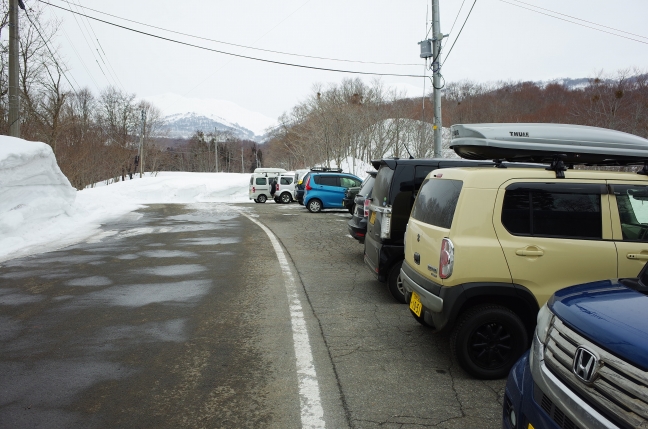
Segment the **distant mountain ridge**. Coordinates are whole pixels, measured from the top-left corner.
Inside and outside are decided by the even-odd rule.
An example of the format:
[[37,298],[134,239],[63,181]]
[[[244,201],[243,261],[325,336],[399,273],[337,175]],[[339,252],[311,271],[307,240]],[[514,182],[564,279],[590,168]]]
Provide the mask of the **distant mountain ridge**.
[[189,138],[198,130],[208,133],[215,130],[231,132],[237,138],[260,142],[264,140],[267,130],[276,125],[276,120],[267,117],[262,114],[247,109],[226,100],[190,98],[176,94],[169,93],[161,95],[144,98],[161,110],[163,119],[168,137],[175,138]]

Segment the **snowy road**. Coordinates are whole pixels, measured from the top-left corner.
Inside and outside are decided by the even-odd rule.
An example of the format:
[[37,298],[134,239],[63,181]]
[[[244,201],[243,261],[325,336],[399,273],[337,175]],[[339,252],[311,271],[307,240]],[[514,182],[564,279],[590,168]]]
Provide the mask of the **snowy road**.
[[[321,426],[314,397],[320,403],[326,428],[500,427],[502,381],[482,382],[468,379],[447,357],[447,338],[435,336],[415,322],[404,306],[393,302],[386,288],[374,281],[362,263],[362,246],[346,235],[346,212],[310,214],[301,206],[268,204],[229,206],[223,204],[153,205],[103,227],[101,232],[83,243],[62,250],[3,263],[0,270],[0,427],[24,428],[157,427],[293,428]],[[278,238],[274,247],[263,227]],[[276,254],[277,247],[284,252],[284,261]],[[293,296],[286,278],[292,276]],[[253,217],[242,216],[241,209]]]

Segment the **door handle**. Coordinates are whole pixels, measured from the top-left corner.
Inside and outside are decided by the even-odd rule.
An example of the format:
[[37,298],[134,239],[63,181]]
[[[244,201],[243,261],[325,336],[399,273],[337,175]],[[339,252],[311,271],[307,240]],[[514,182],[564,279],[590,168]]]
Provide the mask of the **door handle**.
[[648,261],[648,253],[642,253],[644,252],[640,253],[631,253],[627,254],[627,258],[630,259],[637,260]]
[[520,249],[516,250],[516,255],[521,256],[542,256],[544,255],[544,251],[534,246],[533,247],[529,247],[522,249]]

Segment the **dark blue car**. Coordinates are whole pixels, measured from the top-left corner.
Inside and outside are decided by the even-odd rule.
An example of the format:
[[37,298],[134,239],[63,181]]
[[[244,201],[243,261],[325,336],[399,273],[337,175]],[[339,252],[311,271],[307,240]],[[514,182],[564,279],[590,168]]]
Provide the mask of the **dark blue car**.
[[531,349],[516,364],[510,372],[506,387],[503,412],[503,429],[534,429],[648,428],[648,269],[645,265],[638,278],[606,280],[569,287],[556,292],[538,314],[537,325]]
[[354,175],[346,173],[319,173],[311,172],[304,185],[304,204],[310,212],[319,212],[323,209],[338,208],[344,208],[343,200],[347,189],[351,187],[361,186],[362,182],[360,178]]

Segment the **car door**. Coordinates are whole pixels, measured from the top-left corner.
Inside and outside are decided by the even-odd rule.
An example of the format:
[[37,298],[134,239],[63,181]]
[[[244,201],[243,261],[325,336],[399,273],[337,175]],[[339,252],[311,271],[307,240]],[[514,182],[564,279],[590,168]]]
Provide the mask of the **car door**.
[[608,192],[604,181],[573,181],[562,179],[554,182],[540,181],[508,182],[498,189],[493,221],[497,236],[509,267],[513,283],[528,288],[536,297],[540,306],[557,290],[575,284],[616,277],[617,269],[616,247],[612,239]]
[[266,177],[257,177],[255,180],[255,185],[256,195],[259,195],[264,194],[267,196],[271,195],[270,194],[269,189],[268,178]]
[[320,198],[326,208],[333,208],[342,207],[343,190],[340,186],[340,180],[339,176],[322,174],[314,176],[316,184],[315,189],[317,189],[317,198]]
[[340,176],[341,196],[339,199],[342,207],[344,204],[343,200],[345,197],[346,191],[350,188],[355,187],[359,187],[362,185],[362,181],[352,177],[344,176]]
[[648,185],[645,181],[641,182],[634,182],[608,181],[610,188],[610,199],[612,230],[614,241],[617,248],[618,262],[618,270],[617,277],[636,277],[648,260]]

